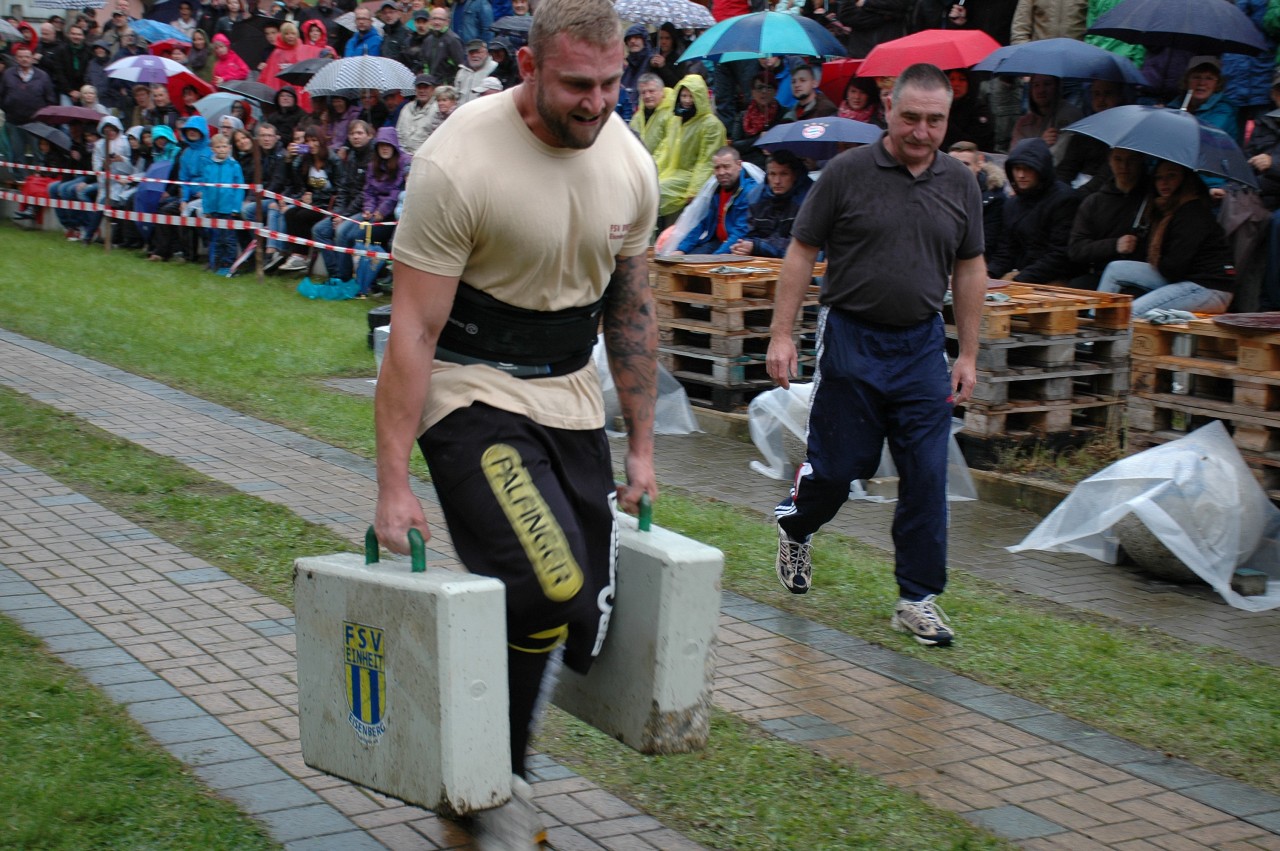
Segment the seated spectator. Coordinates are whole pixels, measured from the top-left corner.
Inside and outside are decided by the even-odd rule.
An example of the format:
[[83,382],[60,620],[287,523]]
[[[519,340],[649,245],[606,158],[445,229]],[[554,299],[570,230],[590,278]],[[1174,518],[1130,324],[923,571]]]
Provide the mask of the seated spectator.
[[[167,179],[177,182],[165,185],[163,197],[156,212],[166,215],[181,215],[190,211],[190,205],[199,198],[199,188],[190,184],[199,181],[203,168],[203,160],[209,156],[207,121],[201,116],[192,116],[181,130],[181,144],[176,152]],[[185,226],[157,224],[154,228],[149,249],[148,260],[154,262],[194,260],[197,253],[195,233]],[[153,143],[159,149],[162,124],[153,127]]]
[[687,75],[676,88],[676,101],[667,134],[655,155],[660,180],[660,216],[669,217],[679,213],[697,193],[711,176],[713,154],[726,143],[725,128],[713,111],[706,82],[699,75]]
[[498,64],[489,56],[487,42],[481,39],[471,39],[466,46],[466,64],[458,69],[454,81],[454,86],[459,96],[459,105],[464,104],[475,98],[474,88],[486,77],[491,76]]
[[[1072,186],[1084,197],[1099,190],[1106,185],[1110,177],[1109,164],[1110,150],[1105,143],[1086,135],[1075,133],[1068,133],[1063,156],[1059,159],[1055,170],[1058,178]],[[1115,81],[1093,80],[1090,87],[1090,114],[1096,114],[1123,103],[1123,90],[1121,85]]]
[[229,36],[219,33],[212,38],[212,49],[215,60],[213,65],[211,81],[215,86],[219,86],[226,82],[240,80],[247,80],[249,76],[249,69],[247,63],[231,48]]
[[256,142],[249,131],[242,127],[238,129],[233,129],[230,135],[232,154],[246,178],[252,180],[254,173],[254,150]]
[[437,87],[431,106],[431,112],[426,123],[425,134],[427,140],[453,112],[459,104],[458,94],[452,86],[442,86]]
[[1109,151],[1108,179],[1101,188],[1083,200],[1074,219],[1068,249],[1070,259],[1081,268],[1080,273],[1069,285],[1082,289],[1097,289],[1105,266],[1114,261],[1140,256],[1145,247],[1145,210],[1148,188],[1145,172],[1145,156],[1137,152],[1116,148]]
[[192,34],[192,45],[185,62],[186,66],[198,77],[208,83],[212,80],[215,57],[211,49],[208,37],[204,30],[197,28]]
[[989,250],[993,250],[999,243],[1003,225],[1003,214],[1008,182],[1002,169],[998,166],[987,161],[984,154],[973,141],[959,141],[949,146],[949,154],[964,163],[976,177],[980,189],[983,207],[984,238]]
[[360,106],[345,95],[338,94],[328,97],[322,124],[328,139],[345,140],[350,123],[360,117]]
[[281,136],[285,138],[291,138],[294,129],[305,116],[305,112],[298,104],[298,98],[296,90],[292,86],[286,85],[277,91],[274,100],[273,108],[264,108],[264,119],[274,125]]
[[[111,207],[121,209],[137,186],[122,179],[134,173],[131,148],[121,122],[113,116],[106,116],[98,123],[100,138],[94,145],[92,155],[92,169],[98,173],[106,172],[106,189],[99,184],[96,190],[88,192],[84,197],[88,200],[97,199]],[[81,241],[86,244],[102,239],[96,233],[104,215],[97,211],[85,212]]]
[[1184,100],[1186,108],[1203,124],[1223,130],[1239,144],[1243,141],[1236,107],[1222,94],[1225,83],[1221,70],[1221,62],[1216,56],[1196,56],[1191,59],[1184,78],[1185,88]]
[[[315,224],[326,217],[324,210],[331,207],[342,179],[343,167],[336,154],[331,151],[321,129],[314,126],[305,131],[303,148],[293,162],[289,172],[289,187],[286,194],[308,206],[288,205],[284,212],[284,221],[287,234],[291,236],[310,238]],[[282,242],[278,257],[284,257],[283,261],[271,266],[268,271],[278,268],[284,272],[306,272],[310,267],[307,247],[290,242]]]
[[256,123],[252,108],[247,100],[236,100],[231,105],[231,110],[230,114],[242,122],[243,126],[247,129],[252,130]]
[[657,74],[646,74],[641,76],[638,85],[640,105],[631,118],[630,127],[642,141],[649,152],[653,155],[660,146],[668,128],[669,120],[673,113],[675,89],[665,88],[662,80]]
[[943,149],[949,149],[954,142],[967,141],[975,143],[980,151],[994,151],[994,129],[987,102],[980,96],[977,85],[972,85],[968,72],[961,70],[951,70],[948,74],[952,89],[953,97],[948,119],[947,132],[943,141]]
[[883,128],[885,124],[880,102],[879,89],[874,80],[855,76],[850,78],[845,87],[844,94],[837,110],[837,116],[879,126]]
[[1154,192],[1148,203],[1151,226],[1145,260],[1117,260],[1107,265],[1098,288],[1101,292],[1120,292],[1129,288],[1144,292],[1132,304],[1133,315],[1137,318],[1154,309],[1171,309],[1213,314],[1224,313],[1230,305],[1235,287],[1233,255],[1210,203],[1208,189],[1195,172],[1171,162],[1160,161],[1153,174]]
[[132,86],[131,91],[133,101],[124,114],[131,126],[138,124],[150,126],[148,115],[151,109],[151,97],[149,85],[139,83]]
[[717,187],[706,212],[702,219],[680,242],[675,250],[669,252],[670,257],[688,254],[727,254],[746,234],[749,228],[748,215],[751,195],[758,185],[754,178],[743,171],[741,158],[732,146],[722,146],[712,157],[713,178]]
[[[1261,295],[1261,309],[1265,311],[1280,310],[1280,108],[1257,117],[1253,132],[1244,150],[1259,180],[1261,201],[1272,214],[1268,229],[1268,257]],[[1270,93],[1274,106],[1280,107],[1280,70],[1276,71]]]
[[751,97],[746,109],[741,112],[730,133],[730,140],[743,160],[762,166],[767,156],[755,144],[762,133],[784,122],[785,112],[776,99],[777,83],[773,74],[767,71],[761,71],[752,82]]
[[373,25],[373,14],[367,7],[359,6],[354,12],[354,18],[356,30],[347,42],[344,49],[344,57],[367,56],[381,56],[382,36]]
[[[243,171],[233,155],[231,140],[219,133],[210,138],[210,155],[203,160],[202,182],[209,184],[241,184],[245,182]],[[203,192],[202,212],[205,217],[215,219],[239,220],[246,190],[224,186],[205,186]],[[229,277],[238,252],[238,244],[235,229],[211,228],[208,264],[210,269],[220,276]]]
[[[410,159],[400,150],[395,130],[389,127],[379,129],[373,146],[375,150],[365,181],[362,197],[362,211],[355,217],[357,221],[343,221],[337,231],[337,246],[351,248],[358,242],[389,244],[394,234],[394,221],[396,205],[403,191]],[[345,253],[326,251],[323,257],[331,279],[348,282],[353,276],[353,256]],[[362,290],[360,294],[367,294],[368,290]],[[360,223],[370,223],[368,228]]]
[[79,105],[93,110],[104,116],[111,114],[109,109],[99,101],[98,94],[98,90],[94,85],[86,84],[79,88]]
[[397,134],[403,151],[411,158],[426,139],[428,135],[427,128],[431,113],[431,107],[438,83],[435,77],[425,74],[420,74],[415,79],[415,100],[407,104],[402,110],[396,125]]
[[375,89],[366,89],[361,91],[358,117],[375,128],[383,126],[387,119],[389,111],[381,96],[381,92]]
[[838,108],[818,87],[821,77],[821,68],[807,65],[802,65],[791,69],[791,90],[796,102],[794,106],[786,114],[785,121],[802,121],[814,118],[833,116],[837,114]]
[[1053,157],[1044,138],[1032,137],[1017,144],[1006,159],[1005,170],[1015,194],[1005,202],[1000,240],[987,257],[989,277],[1029,283],[1065,282],[1074,277],[1075,268],[1069,257],[1068,250],[1071,228],[1080,198],[1064,183],[1055,179]]
[[[266,122],[259,122],[254,129],[254,138],[259,150],[260,178],[256,180],[262,187],[264,193],[260,205],[256,199],[248,198],[242,212],[242,218],[265,223],[268,229],[275,232],[283,232],[283,204],[276,198],[266,195],[267,192],[281,194],[287,190],[288,174],[284,148],[274,125]],[[268,238],[266,246],[267,259],[272,258],[279,253],[280,240]]]
[[491,56],[498,65],[492,75],[501,82],[504,90],[520,84],[522,79],[516,59],[516,52],[508,39],[501,37],[490,41],[488,48]]
[[792,151],[778,150],[769,155],[766,167],[766,184],[755,189],[749,199],[748,228],[746,235],[731,246],[732,254],[780,258],[784,256],[791,239],[791,229],[800,207],[813,183],[803,162]]
[[151,107],[143,113],[143,120],[137,123],[156,125],[163,124],[176,130],[179,126],[179,120],[182,116],[179,110],[172,104],[168,90],[164,85],[157,84],[150,87],[150,97]]
[[[343,166],[331,208],[333,216],[320,219],[312,227],[312,239],[327,244],[338,244],[342,226],[350,220],[359,217],[364,210],[364,194],[368,173],[374,159],[374,147],[375,129],[365,121],[357,119],[350,124],[345,147],[339,149],[339,157]],[[351,278],[351,259],[349,255],[331,256],[334,252],[326,252],[326,264],[331,278],[336,277],[344,281]]]
[[1060,79],[1045,75],[1032,75],[1029,87],[1029,111],[1017,120],[1012,131],[1011,145],[1016,147],[1022,140],[1039,137],[1051,148],[1055,161],[1065,155],[1065,137],[1060,136],[1060,130],[1083,117],[1081,110],[1059,97]]

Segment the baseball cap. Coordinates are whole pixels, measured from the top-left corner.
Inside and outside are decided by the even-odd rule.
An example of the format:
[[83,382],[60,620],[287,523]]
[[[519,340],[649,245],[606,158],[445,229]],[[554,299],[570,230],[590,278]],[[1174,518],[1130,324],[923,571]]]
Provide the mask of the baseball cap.
[[434,75],[428,74],[420,74],[415,77],[414,83],[415,87],[424,85],[431,86],[439,86],[439,80]]
[[414,12],[412,16],[412,20],[430,20],[430,13],[425,9],[419,9]]
[[469,52],[473,50],[483,49],[487,49],[487,44],[484,40],[476,38],[478,39],[473,39],[467,42],[466,49]]
[[1203,66],[1211,66],[1221,76],[1222,64],[1218,57],[1211,55],[1199,55],[1192,57],[1187,66],[1188,72]]
[[504,90],[501,83],[496,77],[486,77],[479,83],[473,87],[472,92],[476,94],[481,94],[487,92],[495,92]]
[[385,0],[378,8],[378,12],[388,8],[399,9],[399,5],[391,0]]

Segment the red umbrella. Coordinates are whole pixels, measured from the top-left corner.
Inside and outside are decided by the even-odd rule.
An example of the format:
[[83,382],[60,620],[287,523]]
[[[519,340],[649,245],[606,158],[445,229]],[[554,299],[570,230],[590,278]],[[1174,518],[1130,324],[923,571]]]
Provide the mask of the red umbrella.
[[168,58],[174,49],[181,49],[185,52],[189,53],[192,47],[190,42],[184,42],[177,39],[165,39],[150,44],[149,51],[152,55],[162,56]]
[[166,83],[166,87],[169,93],[171,102],[182,114],[187,115],[193,114],[191,109],[187,108],[182,95],[183,89],[189,86],[194,87],[197,93],[197,99],[216,92],[215,88],[209,83],[201,79],[191,72],[184,72],[169,77]]
[[820,90],[835,103],[839,104],[844,96],[845,89],[849,80],[857,75],[863,60],[859,59],[841,58],[828,61],[822,64]]
[[944,70],[966,68],[980,61],[1000,47],[999,43],[981,30],[926,30],[877,45],[867,54],[857,74],[864,77],[896,77],[914,63],[931,63]]

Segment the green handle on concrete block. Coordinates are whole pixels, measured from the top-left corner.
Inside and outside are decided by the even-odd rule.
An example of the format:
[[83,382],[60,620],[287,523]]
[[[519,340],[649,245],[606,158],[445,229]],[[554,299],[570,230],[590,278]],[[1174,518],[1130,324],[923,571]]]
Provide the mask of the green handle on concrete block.
[[651,531],[653,508],[651,499],[647,493],[643,493],[639,501],[638,524],[638,531],[645,532]]
[[[412,572],[426,572],[425,540],[422,534],[417,528],[409,529],[408,536],[410,548]],[[369,526],[366,532],[365,541],[365,556],[366,564],[376,564],[380,561],[378,540],[373,526]]]

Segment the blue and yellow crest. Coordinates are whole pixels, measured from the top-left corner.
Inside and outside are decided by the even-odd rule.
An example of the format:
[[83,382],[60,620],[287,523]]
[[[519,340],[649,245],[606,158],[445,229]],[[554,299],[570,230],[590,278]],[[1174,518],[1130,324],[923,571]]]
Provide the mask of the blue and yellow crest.
[[344,650],[346,691],[350,722],[360,740],[366,744],[376,745],[386,730],[387,718],[387,695],[385,661],[386,650],[384,629],[351,622],[344,622]]

